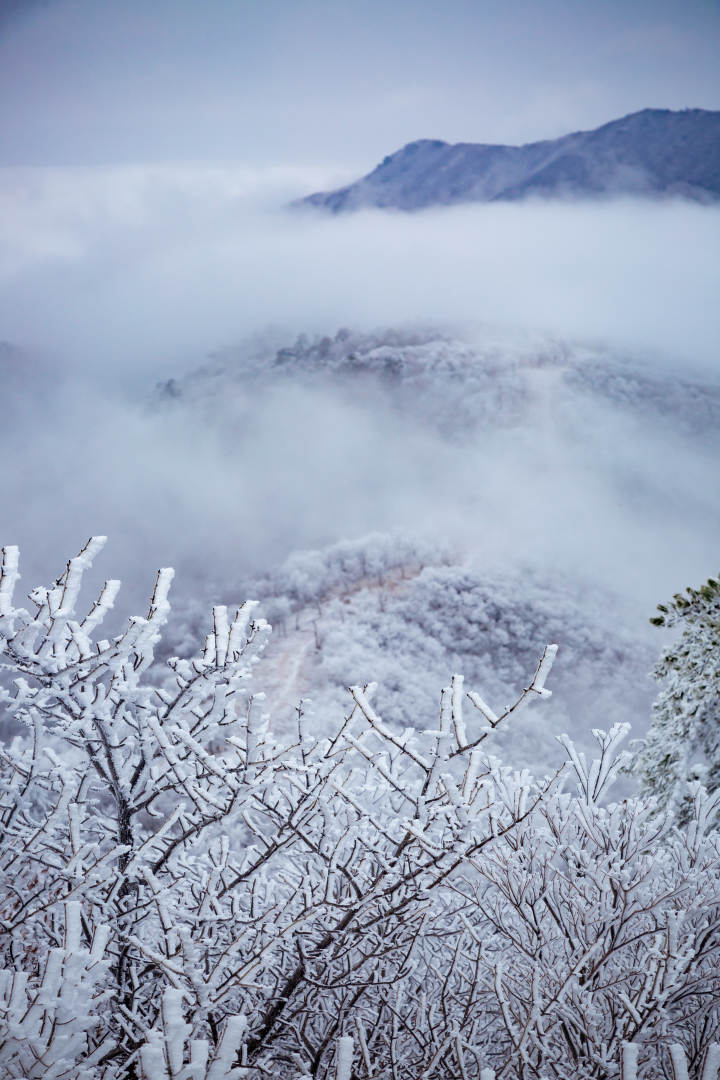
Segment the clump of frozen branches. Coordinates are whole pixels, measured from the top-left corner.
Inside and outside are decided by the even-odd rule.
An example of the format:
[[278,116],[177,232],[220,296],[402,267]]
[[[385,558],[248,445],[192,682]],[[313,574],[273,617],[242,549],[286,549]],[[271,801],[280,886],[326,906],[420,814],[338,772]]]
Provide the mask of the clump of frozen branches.
[[0,717],[15,734],[0,752],[0,1058],[7,1076],[27,1080],[294,1080],[311,1077],[339,1080],[467,1080],[471,1078],[620,1077],[623,1055],[640,1076],[670,1075],[670,1045],[692,1077],[711,1078],[717,1028],[720,841],[710,826],[713,804],[698,787],[692,823],[680,833],[642,801],[606,805],[622,730],[599,733],[600,757],[590,765],[567,743],[578,792],[507,769],[485,753],[486,740],[529,702],[543,697],[556,646],[547,646],[532,680],[514,704],[498,714],[455,675],[433,725],[390,729],[372,707],[372,687],[353,687],[351,711],[332,739],[314,738],[300,708],[296,736],[281,741],[271,736],[251,674],[270,632],[247,603],[232,617],[218,606],[201,655],[168,661],[168,681],[152,675],[153,651],[168,613],[169,571],[160,571],[147,617],[132,619],[123,634],[100,639],[97,631],[113,605],[119,583],[108,582],[84,619],[76,613],[82,578],[104,541],[97,537],[74,559],[54,586],[31,592],[32,611],[14,606],[18,552],[5,548],[0,589]]

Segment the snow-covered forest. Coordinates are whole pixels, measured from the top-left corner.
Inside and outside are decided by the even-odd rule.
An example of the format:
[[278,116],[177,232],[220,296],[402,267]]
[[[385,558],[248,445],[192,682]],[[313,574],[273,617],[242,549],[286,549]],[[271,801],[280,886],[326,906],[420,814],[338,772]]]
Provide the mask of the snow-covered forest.
[[[172,571],[160,570],[146,617],[134,617],[120,636],[100,637],[120,586],[109,579],[88,609],[80,600],[84,576],[105,542],[93,538],[52,586],[30,592],[31,610],[15,605],[19,551],[5,547],[0,582],[1,703],[16,733],[2,751],[0,1048],[7,1076],[29,1080],[69,1077],[217,1080],[248,1078],[497,1077],[716,1077],[720,1063],[720,789],[710,793],[697,776],[714,778],[718,765],[717,581],[674,603],[692,627],[658,669],[674,671],[655,720],[669,769],[651,768],[653,740],[643,749],[645,790],[614,801],[611,788],[631,759],[621,748],[628,725],[594,730],[595,756],[587,757],[563,734],[556,771],[542,775],[504,763],[494,753],[495,735],[545,707],[557,644],[547,644],[516,701],[495,709],[457,673],[443,690],[434,717],[409,709],[404,727],[385,721],[374,708],[375,684],[352,686],[344,716],[328,733],[314,731],[299,701],[294,727],[273,734],[262,688],[262,658],[271,630],[249,602],[234,613],[216,606],[202,652],[156,664],[153,658],[167,618]],[[683,776],[689,712],[703,735],[707,762]],[[670,721],[672,698],[682,703],[678,722]]]

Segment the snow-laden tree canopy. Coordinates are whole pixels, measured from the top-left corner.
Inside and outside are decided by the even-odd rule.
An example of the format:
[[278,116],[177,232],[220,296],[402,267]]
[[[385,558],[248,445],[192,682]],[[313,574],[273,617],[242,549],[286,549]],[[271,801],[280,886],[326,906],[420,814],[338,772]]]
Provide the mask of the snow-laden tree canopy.
[[296,731],[282,740],[273,736],[254,680],[270,630],[247,603],[234,614],[216,606],[202,652],[157,666],[152,657],[169,610],[170,571],[160,571],[147,616],[132,618],[123,633],[100,637],[120,584],[108,580],[85,616],[79,606],[82,578],[104,543],[95,537],[51,587],[32,590],[29,609],[17,606],[18,550],[5,548],[0,581],[0,720],[7,735],[0,753],[0,1065],[12,1080],[472,1080],[717,1078],[720,1034],[720,837],[712,824],[717,802],[695,783],[690,820],[681,828],[648,798],[609,801],[625,727],[596,732],[597,758],[588,762],[566,738],[556,774],[541,779],[498,762],[490,753],[494,730],[510,724],[521,709],[543,700],[556,646],[547,647],[519,700],[498,713],[457,674],[442,694],[437,715],[409,717],[405,729],[385,723],[373,707],[373,686],[356,686],[332,737],[315,737],[299,705]]

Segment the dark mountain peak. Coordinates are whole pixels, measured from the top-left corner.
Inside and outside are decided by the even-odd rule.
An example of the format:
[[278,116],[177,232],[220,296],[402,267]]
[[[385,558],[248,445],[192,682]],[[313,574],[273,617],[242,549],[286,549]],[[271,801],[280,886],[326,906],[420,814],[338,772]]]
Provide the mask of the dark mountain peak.
[[417,139],[406,144],[396,153],[410,155],[421,151],[442,149],[450,145],[446,141],[435,139]]
[[364,178],[337,191],[310,195],[303,203],[337,212],[364,207],[378,207],[414,210],[436,205],[518,199],[529,196],[580,198],[617,195],[680,196],[703,202],[720,200],[720,112],[694,108],[678,110],[647,108],[609,122],[595,129],[571,133],[560,138],[514,146],[499,144],[449,143],[436,139],[416,139],[389,156]]

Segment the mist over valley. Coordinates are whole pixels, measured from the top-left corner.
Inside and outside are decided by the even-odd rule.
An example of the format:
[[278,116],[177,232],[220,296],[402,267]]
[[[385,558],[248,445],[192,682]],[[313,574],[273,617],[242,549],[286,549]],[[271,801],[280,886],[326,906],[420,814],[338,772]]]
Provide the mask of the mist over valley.
[[[638,200],[431,209],[410,217],[372,210],[330,220],[281,209],[303,176],[167,168],[6,171],[0,179],[7,235],[0,314],[10,340],[1,357],[7,402],[6,455],[23,454],[5,481],[3,513],[23,551],[24,579],[45,580],[57,573],[57,550],[70,553],[91,533],[108,533],[114,569],[125,581],[118,619],[144,603],[155,565],[176,565],[175,598],[199,640],[210,602],[274,597],[287,558],[378,533],[402,536],[445,552],[460,578],[469,573],[485,598],[514,579],[518,605],[547,607],[554,587],[563,595],[547,632],[570,605],[599,657],[614,632],[631,634],[634,658],[623,657],[614,710],[643,729],[652,695],[647,620],[657,602],[712,568],[720,516],[716,487],[720,441],[720,375],[716,366],[719,211],[677,200],[661,205]],[[357,660],[314,669],[315,646],[286,688],[279,714],[325,685],[337,710],[345,684],[373,679],[386,647],[381,633]],[[414,644],[396,694],[446,678],[459,662],[474,671],[461,639],[427,627],[427,645]],[[607,656],[573,693],[574,728],[584,730],[606,716]],[[518,658],[543,646],[540,628],[530,644],[511,609],[497,623]],[[478,677],[498,683],[491,626]],[[327,600],[358,589],[351,571]],[[519,663],[505,667],[507,683],[524,678]],[[356,634],[368,612],[356,612]]]

